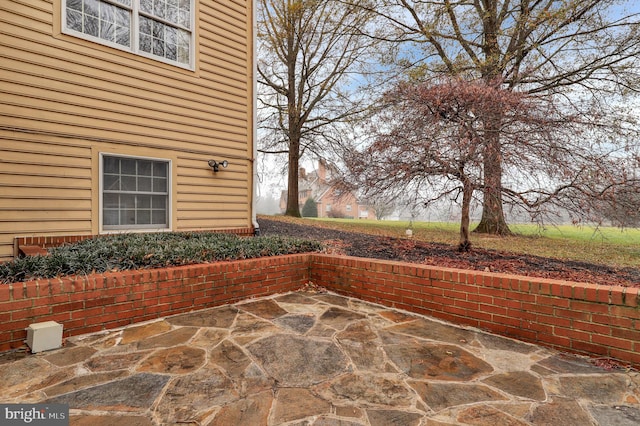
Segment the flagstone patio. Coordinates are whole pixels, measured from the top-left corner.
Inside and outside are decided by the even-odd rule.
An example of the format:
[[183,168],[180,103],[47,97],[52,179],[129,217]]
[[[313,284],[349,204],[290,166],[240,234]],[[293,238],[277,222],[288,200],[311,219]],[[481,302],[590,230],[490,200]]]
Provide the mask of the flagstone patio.
[[315,292],[295,292],[174,316],[126,328],[70,338],[62,349],[30,355],[23,351],[0,353],[0,403],[62,403],[71,406],[71,425],[281,425],[402,426],[467,424],[472,425],[640,425],[640,376],[634,370],[604,370],[579,357],[566,355],[544,348],[329,293]]

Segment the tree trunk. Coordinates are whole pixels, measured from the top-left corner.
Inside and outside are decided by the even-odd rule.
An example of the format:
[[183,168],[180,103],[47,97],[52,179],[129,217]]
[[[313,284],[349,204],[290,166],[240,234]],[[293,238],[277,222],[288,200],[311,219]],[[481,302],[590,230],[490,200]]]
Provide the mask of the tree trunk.
[[497,132],[491,132],[486,137],[484,150],[484,173],[483,206],[481,221],[473,232],[506,236],[512,234],[505,220],[502,201],[502,188],[501,184],[502,176],[502,166],[500,142],[499,136]]
[[[288,137],[289,141],[288,146],[288,184],[286,216],[301,217],[299,202],[299,195],[298,180],[300,153],[300,126],[298,104],[296,80],[297,70],[297,55],[298,53],[296,31],[297,21],[297,14],[292,12],[287,17],[288,21],[287,34],[287,103]],[[291,1],[289,0],[288,5],[288,11],[293,7]]]
[[[502,149],[500,141],[500,131],[502,118],[499,112],[485,120],[484,127],[484,174],[483,207],[481,221],[473,232],[500,235],[512,235],[505,220],[502,201]],[[490,0],[485,3],[487,11],[483,18],[484,40],[483,46],[484,64],[481,71],[484,81],[490,85],[501,84],[502,70],[499,60],[502,54],[498,40],[499,25],[498,20],[498,1]]]
[[298,172],[299,168],[299,149],[291,143],[289,148],[288,171],[288,180],[287,203],[285,214],[286,216],[301,217],[299,202]]
[[470,218],[470,206],[473,193],[473,187],[470,182],[469,179],[463,176],[462,178],[463,186],[463,194],[460,229],[460,242],[458,247],[458,251],[463,252],[468,252],[471,248],[470,234],[469,230]]

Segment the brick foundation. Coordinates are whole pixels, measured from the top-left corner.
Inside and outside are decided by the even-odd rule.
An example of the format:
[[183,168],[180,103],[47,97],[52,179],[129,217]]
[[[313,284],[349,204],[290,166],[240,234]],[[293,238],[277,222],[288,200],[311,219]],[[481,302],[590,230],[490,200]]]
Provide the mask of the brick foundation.
[[565,351],[614,359],[640,367],[640,326],[639,289],[614,286],[595,285],[473,271],[458,270],[413,264],[317,254],[296,255],[139,271],[126,271],[86,277],[76,277],[0,285],[0,351],[22,346],[26,335],[25,328],[31,323],[52,320],[63,323],[65,336],[109,329],[164,316],[231,303],[245,299],[292,291],[311,281],[339,294],[490,331],[503,335]]

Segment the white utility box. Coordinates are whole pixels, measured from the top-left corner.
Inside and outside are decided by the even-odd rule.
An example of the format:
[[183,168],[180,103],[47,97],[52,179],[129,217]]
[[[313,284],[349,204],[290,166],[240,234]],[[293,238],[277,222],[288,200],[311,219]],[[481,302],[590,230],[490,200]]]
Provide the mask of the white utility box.
[[32,324],[27,327],[27,338],[26,342],[33,353],[60,348],[62,344],[63,325],[54,321],[47,321],[45,322]]

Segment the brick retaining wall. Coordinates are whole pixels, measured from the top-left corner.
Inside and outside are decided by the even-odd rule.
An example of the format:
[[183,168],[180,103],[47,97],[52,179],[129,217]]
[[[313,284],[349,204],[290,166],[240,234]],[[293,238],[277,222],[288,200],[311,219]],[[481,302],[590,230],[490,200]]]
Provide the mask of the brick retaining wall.
[[25,328],[31,323],[53,320],[63,323],[65,336],[87,333],[170,315],[298,289],[310,280],[336,293],[491,331],[503,335],[565,351],[611,358],[640,367],[640,314],[638,289],[613,286],[593,285],[475,271],[456,270],[413,264],[317,254],[296,255],[151,270],[116,272],[95,276],[33,281],[0,286],[0,351],[21,346],[26,336]]
[[449,269],[413,264],[323,255],[312,255],[311,280],[337,293],[388,306],[438,318],[458,324],[465,324],[502,335],[574,353],[611,358],[640,367],[640,325],[639,288],[597,285],[475,271]]
[[148,270],[112,272],[99,275],[83,276],[9,284],[0,284],[0,351],[22,346],[26,336],[25,328],[34,322],[55,321],[63,324],[64,337],[108,329],[179,313],[237,302],[245,299],[292,291],[301,287],[309,279],[309,255],[297,255]]

